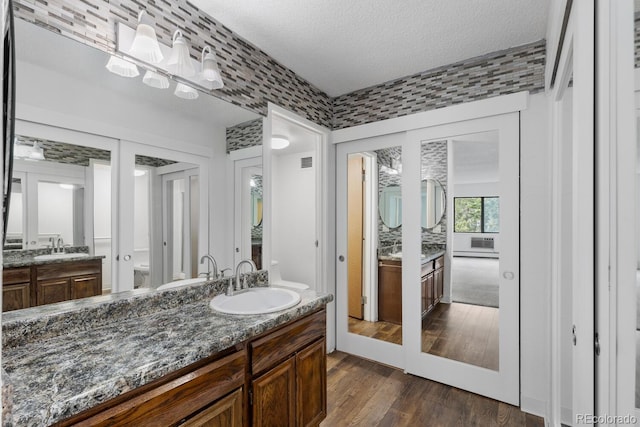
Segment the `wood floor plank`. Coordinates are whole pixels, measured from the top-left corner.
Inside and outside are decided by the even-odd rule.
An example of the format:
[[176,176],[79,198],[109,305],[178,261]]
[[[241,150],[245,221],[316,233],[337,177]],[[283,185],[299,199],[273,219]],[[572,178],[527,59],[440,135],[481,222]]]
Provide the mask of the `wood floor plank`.
[[522,412],[519,408],[449,386],[406,374],[396,369],[340,352],[334,352],[328,356],[328,416],[321,424],[322,427],[363,426],[414,427],[429,427],[470,426],[487,427],[509,426],[544,427],[544,419]]

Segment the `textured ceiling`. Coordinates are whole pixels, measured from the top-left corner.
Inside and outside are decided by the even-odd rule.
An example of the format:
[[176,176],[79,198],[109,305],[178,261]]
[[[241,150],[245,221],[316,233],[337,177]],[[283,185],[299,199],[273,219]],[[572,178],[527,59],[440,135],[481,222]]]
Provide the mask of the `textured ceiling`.
[[192,3],[331,96],[336,96],[376,84],[491,52],[536,41],[545,38],[549,4],[550,0],[284,0],[275,1],[253,0],[192,0]]

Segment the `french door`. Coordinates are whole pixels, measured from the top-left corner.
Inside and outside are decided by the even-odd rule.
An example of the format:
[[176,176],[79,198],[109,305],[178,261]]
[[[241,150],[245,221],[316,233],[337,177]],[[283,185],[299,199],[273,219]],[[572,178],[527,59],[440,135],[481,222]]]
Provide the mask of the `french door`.
[[[503,115],[340,143],[337,147],[337,286],[336,293],[337,325],[337,349],[401,368],[407,372],[513,404],[519,403],[519,113]],[[464,195],[470,204],[486,203],[478,212],[481,230],[464,230],[454,220],[454,199]],[[476,264],[492,284],[473,298],[466,299],[463,290],[478,281],[457,264]],[[491,250],[473,249],[466,245],[479,238],[495,245]]]

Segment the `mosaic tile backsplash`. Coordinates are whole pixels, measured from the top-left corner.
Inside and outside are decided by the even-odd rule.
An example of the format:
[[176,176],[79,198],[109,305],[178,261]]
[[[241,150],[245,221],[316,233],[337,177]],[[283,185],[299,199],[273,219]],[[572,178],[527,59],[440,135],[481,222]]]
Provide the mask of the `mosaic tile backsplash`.
[[263,131],[262,118],[261,118],[239,124],[226,129],[226,140],[227,152],[229,152],[262,144]]

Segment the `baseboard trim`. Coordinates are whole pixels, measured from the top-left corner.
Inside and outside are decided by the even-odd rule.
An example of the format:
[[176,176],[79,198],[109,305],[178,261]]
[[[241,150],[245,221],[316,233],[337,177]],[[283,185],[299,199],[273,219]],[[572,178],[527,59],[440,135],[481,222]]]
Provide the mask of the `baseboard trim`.
[[545,425],[547,425],[547,402],[537,399],[524,396],[521,396],[521,410],[524,412],[541,417],[545,420]]

